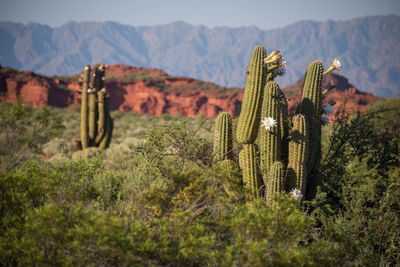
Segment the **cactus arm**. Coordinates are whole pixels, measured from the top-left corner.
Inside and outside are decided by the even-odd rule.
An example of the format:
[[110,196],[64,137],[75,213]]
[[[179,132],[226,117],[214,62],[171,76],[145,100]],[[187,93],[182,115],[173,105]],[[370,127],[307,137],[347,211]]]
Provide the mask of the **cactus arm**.
[[104,136],[101,140],[99,144],[99,149],[104,149],[108,148],[111,141],[114,123],[113,120],[110,115],[109,96],[107,93],[104,98],[105,118],[105,132]]
[[309,156],[307,160],[307,169],[308,175],[312,170],[315,162],[320,160],[317,156],[318,151],[320,146],[321,138],[321,105],[320,101],[321,95],[321,89],[323,73],[324,72],[323,67],[321,63],[315,61],[310,64],[306,72],[302,94],[302,99],[299,110],[301,114],[302,114],[306,117],[308,125],[310,139],[309,142]]
[[103,138],[105,134],[106,122],[106,116],[105,101],[104,92],[101,90],[97,92],[98,104],[98,121],[97,126],[98,126],[96,139],[95,140],[95,146],[98,146]]
[[82,149],[86,149],[89,145],[88,126],[88,94],[90,75],[90,66],[88,63],[86,66],[85,64],[85,69],[83,75],[82,93],[81,104],[81,145]]
[[282,163],[278,161],[272,165],[272,166],[268,176],[265,193],[265,200],[267,205],[272,206],[275,198],[276,198],[277,194],[281,193],[283,191],[284,177],[284,167]]
[[293,123],[292,130],[291,138],[289,142],[289,150],[288,173],[288,179],[286,187],[286,191],[288,192],[295,188],[301,190],[304,196],[306,192],[306,176],[307,178],[306,166],[308,139],[307,121],[304,115],[298,114],[293,117],[292,122]]
[[214,150],[215,160],[233,159],[232,148],[232,119],[229,113],[225,112],[221,112],[218,116],[216,121],[214,135]]
[[263,177],[266,177],[272,165],[275,161],[279,161],[281,157],[281,135],[280,108],[280,104],[281,92],[277,83],[273,81],[266,83],[264,94],[264,98],[262,106],[261,114],[261,118],[273,118],[276,122],[276,126],[272,127],[268,130],[260,126],[259,134],[260,150],[260,166],[262,173]]
[[257,155],[257,146],[254,144],[244,144],[242,149],[239,154],[239,165],[242,172],[242,177],[243,183],[245,188],[249,190],[250,194],[249,199],[254,199],[259,198],[260,194],[259,190],[262,184],[257,170],[258,168],[258,162],[256,157]]
[[98,115],[97,96],[97,92],[99,89],[100,84],[101,80],[101,76],[99,68],[99,66],[96,66],[94,75],[93,86],[91,93],[90,93],[88,98],[89,102],[88,104],[89,108],[89,136],[90,142],[93,146],[97,133],[97,123]]
[[256,138],[259,124],[260,103],[262,98],[263,88],[265,84],[266,77],[266,73],[264,65],[264,59],[266,56],[265,48],[258,46],[253,51],[249,65],[244,94],[236,132],[236,137],[238,142],[244,144],[249,144],[254,142]]

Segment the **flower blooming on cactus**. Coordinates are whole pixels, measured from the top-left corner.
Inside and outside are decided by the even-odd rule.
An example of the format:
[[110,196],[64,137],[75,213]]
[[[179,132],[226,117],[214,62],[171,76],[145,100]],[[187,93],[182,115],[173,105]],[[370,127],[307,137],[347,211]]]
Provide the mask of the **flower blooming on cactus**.
[[272,63],[276,62],[282,58],[282,55],[276,54],[278,55],[275,55],[271,58],[270,59],[266,58],[265,58],[264,62],[265,64]]
[[324,72],[324,75],[334,70],[340,71],[341,69],[341,64],[340,62],[336,57],[332,62],[331,66]]
[[103,82],[105,79],[104,75],[101,79],[102,79]]
[[330,123],[330,119],[324,114],[322,114],[321,117],[321,119],[324,125],[328,125]]
[[339,71],[341,70],[341,65],[340,61],[336,58],[335,58],[332,63],[332,64],[338,72]]
[[89,93],[91,93],[92,89],[90,88],[86,91]]
[[100,90],[104,93],[106,93],[106,89],[104,88],[103,88]]
[[290,193],[291,196],[298,201],[301,201],[303,197],[303,195],[301,191],[302,190],[300,190],[296,188],[295,188],[291,190]]
[[274,56],[280,53],[280,51],[279,50],[275,50],[271,52],[265,59],[265,61],[269,60],[270,59]]
[[334,113],[334,111],[332,105],[331,105],[328,103],[324,105],[323,108],[325,114],[329,115]]
[[264,128],[268,131],[270,131],[271,128],[276,126],[276,120],[270,117],[266,118],[265,118],[260,122],[262,123],[261,127],[266,127]]

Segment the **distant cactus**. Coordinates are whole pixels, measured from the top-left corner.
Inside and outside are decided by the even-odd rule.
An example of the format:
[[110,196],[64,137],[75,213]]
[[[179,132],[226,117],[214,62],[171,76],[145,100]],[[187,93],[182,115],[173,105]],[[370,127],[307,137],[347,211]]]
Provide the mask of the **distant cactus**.
[[225,112],[221,112],[217,118],[215,126],[214,135],[214,152],[215,160],[233,159],[233,153],[232,148],[233,150],[232,141],[233,140],[232,133],[232,119],[229,113]]
[[85,67],[83,75],[82,91],[81,106],[81,145],[82,149],[85,149],[89,147],[88,125],[88,95],[90,76],[91,69],[89,64],[88,63]]
[[85,149],[91,146],[97,146],[103,149],[107,148],[111,139],[113,122],[110,116],[109,101],[109,97],[104,88],[105,65],[101,64],[96,66],[94,72],[93,84],[92,88],[89,88],[90,80],[90,74],[91,70],[90,65],[86,65],[83,75],[81,106],[81,135],[80,146],[76,146]]

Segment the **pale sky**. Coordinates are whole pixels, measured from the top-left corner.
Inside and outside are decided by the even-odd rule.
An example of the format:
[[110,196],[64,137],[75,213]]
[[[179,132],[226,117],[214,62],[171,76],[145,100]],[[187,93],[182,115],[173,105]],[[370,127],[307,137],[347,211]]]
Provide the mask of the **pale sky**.
[[233,27],[246,26],[256,26],[262,29],[268,29],[282,27],[301,20],[308,20],[325,21],[330,19],[335,20],[345,20],[368,15],[382,15],[393,14],[400,15],[400,0],[274,0],[152,0],[0,0],[0,21],[8,21],[25,23],[34,22],[49,25],[53,27],[59,26],[70,21],[80,22],[85,21],[113,21],[134,26],[147,25],[157,25],[169,23],[180,20],[195,25],[201,24],[208,27],[223,26]]

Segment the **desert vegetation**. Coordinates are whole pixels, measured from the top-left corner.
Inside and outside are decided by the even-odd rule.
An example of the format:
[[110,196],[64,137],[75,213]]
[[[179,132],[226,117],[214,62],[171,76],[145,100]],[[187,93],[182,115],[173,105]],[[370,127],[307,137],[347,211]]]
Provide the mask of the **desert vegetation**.
[[[393,265],[400,263],[400,152],[400,99],[383,100],[372,105],[363,113],[345,114],[344,108],[338,109],[331,124],[323,127],[320,118],[321,106],[316,112],[303,106],[293,119],[283,119],[282,94],[270,73],[264,73],[265,84],[251,83],[251,87],[266,85],[266,98],[274,108],[269,111],[250,105],[244,110],[247,118],[230,118],[229,114],[223,112],[216,121],[200,116],[194,119],[167,115],[157,117],[114,111],[109,115],[114,121],[112,141],[106,150],[95,146],[80,150],[70,141],[81,134],[80,107],[34,109],[20,101],[16,103],[0,102],[0,260],[4,266],[82,265],[105,266],[231,266],[310,265],[314,266]],[[319,120],[314,120],[315,142],[312,169],[312,195],[300,199],[298,194],[307,195],[307,163],[298,152],[296,159],[289,159],[290,149],[303,150],[301,141],[291,145],[288,137],[287,150],[281,149],[278,156],[264,152],[256,153],[253,147],[270,147],[277,137],[284,136],[285,123],[292,122],[292,131],[307,136],[302,129],[308,112],[315,113]],[[247,119],[252,116],[257,117],[258,109],[268,120],[260,120],[250,127]],[[319,63],[310,65],[310,73],[323,74]],[[272,71],[278,63],[278,59],[267,63]],[[285,184],[301,191],[291,194]],[[321,92],[321,88],[314,87],[310,77],[311,90]],[[255,65],[256,73],[264,69]],[[279,99],[275,107],[272,99]],[[249,66],[249,77],[254,77]],[[283,147],[283,137],[278,146]],[[277,187],[280,182],[284,190]],[[288,183],[279,179],[293,181]]]

